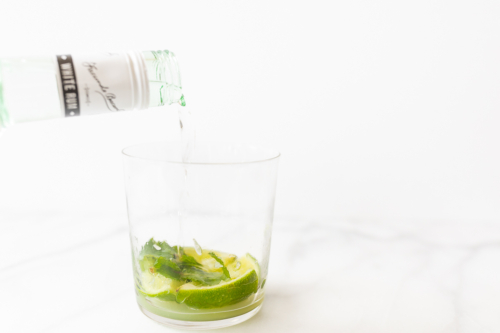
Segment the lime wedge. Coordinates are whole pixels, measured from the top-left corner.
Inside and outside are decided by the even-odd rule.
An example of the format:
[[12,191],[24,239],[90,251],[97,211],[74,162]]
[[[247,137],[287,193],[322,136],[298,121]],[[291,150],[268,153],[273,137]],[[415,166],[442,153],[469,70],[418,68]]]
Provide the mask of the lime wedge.
[[204,269],[211,272],[214,271],[220,271],[220,267],[217,265],[216,260],[208,253],[212,252],[216,254],[224,263],[225,266],[227,266],[235,261],[237,257],[235,255],[222,252],[210,250],[205,250],[205,249],[201,251],[201,255],[199,255],[193,247],[183,247],[186,254],[191,256],[204,266]]
[[151,273],[150,271],[146,271],[141,273],[141,288],[136,288],[139,292],[146,296],[153,297],[163,300],[175,301],[176,297],[176,290],[182,283],[165,277],[158,273]]
[[161,258],[144,256],[137,284],[137,289],[142,295],[164,301],[175,301],[194,309],[209,309],[222,307],[241,302],[257,291],[261,280],[261,269],[256,259],[249,254],[239,257],[232,254],[217,251],[196,249],[191,247],[186,247],[183,252],[201,264],[200,268],[196,267],[192,273],[207,273],[223,272],[227,278],[215,285],[203,284],[188,274],[191,267],[183,267],[182,272],[188,278],[176,280],[156,269],[156,264]]
[[254,257],[247,253],[247,254],[236,260],[227,266],[228,270],[230,274],[231,278],[236,278],[244,274],[250,269],[254,269],[260,282],[261,276],[261,271],[260,266],[257,261]]
[[237,303],[244,300],[257,291],[259,281],[255,269],[248,270],[242,275],[226,282],[221,282],[220,284],[213,286],[196,286],[191,283],[183,284],[178,290],[176,301],[182,303],[194,309],[208,309],[226,306]]

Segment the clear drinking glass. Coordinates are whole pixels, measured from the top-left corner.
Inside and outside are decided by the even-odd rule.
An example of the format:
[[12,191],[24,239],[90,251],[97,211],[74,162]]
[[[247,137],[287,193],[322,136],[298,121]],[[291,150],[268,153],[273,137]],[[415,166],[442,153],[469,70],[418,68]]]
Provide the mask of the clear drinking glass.
[[260,310],[264,297],[269,259],[279,153],[250,145],[216,144],[197,145],[188,162],[183,161],[183,152],[181,144],[153,143],[132,146],[123,150],[133,269],[138,304],[142,312],[150,318],[165,325],[187,329],[205,329],[225,327],[237,324],[250,318]]

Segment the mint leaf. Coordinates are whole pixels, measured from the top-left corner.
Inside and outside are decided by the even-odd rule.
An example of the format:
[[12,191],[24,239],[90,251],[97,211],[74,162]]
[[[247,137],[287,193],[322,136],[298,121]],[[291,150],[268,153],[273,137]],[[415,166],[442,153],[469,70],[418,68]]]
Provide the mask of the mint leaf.
[[214,253],[213,252],[209,252],[209,255],[217,261],[223,267],[221,267],[224,274],[227,279],[230,279],[230,275],[229,272],[225,266],[223,261]]
[[175,280],[187,282],[193,282],[204,285],[214,285],[219,283],[220,281],[225,280],[225,276],[219,272],[207,272],[200,268],[183,264],[177,264],[175,260],[168,260],[163,257],[159,257],[154,265],[155,271],[164,276]]
[[204,270],[203,265],[196,260],[193,256],[187,255],[181,246],[171,246],[166,242],[155,241],[152,237],[143,247],[140,253],[140,266],[143,271],[149,270],[153,273],[156,272],[168,278],[175,280],[186,282],[192,282],[203,285],[213,285],[217,284],[221,281],[229,279],[230,275],[220,258],[213,253],[209,254],[222,266],[222,272],[208,272]]
[[154,265],[155,271],[164,276],[175,280],[182,280],[180,269],[178,265],[174,262],[163,257],[159,257],[156,261]]
[[202,264],[196,261],[197,260],[193,257],[185,254],[180,258],[180,265],[184,267],[202,267]]
[[155,241],[152,237],[143,247],[140,253],[141,257],[148,255],[152,255],[157,257],[161,256],[166,257],[172,257],[175,253],[176,252],[173,247],[172,247],[166,242]]
[[182,273],[182,277],[190,281],[200,284],[209,286],[218,284],[221,281],[226,279],[223,273],[217,272],[207,272],[201,269],[193,267],[188,267],[183,269]]
[[174,248],[170,246],[167,242],[163,241],[164,242],[155,241],[152,237],[142,248],[139,257],[139,263],[142,271],[145,271],[153,266],[158,258],[163,257],[167,259],[174,257],[175,253]]

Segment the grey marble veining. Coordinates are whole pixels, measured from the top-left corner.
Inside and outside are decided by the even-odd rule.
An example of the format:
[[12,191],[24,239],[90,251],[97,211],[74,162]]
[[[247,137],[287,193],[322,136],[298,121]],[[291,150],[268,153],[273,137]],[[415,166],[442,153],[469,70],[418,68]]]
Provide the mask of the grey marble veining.
[[[422,221],[314,220],[295,218],[277,218],[275,222],[265,304],[259,315],[240,325],[221,330],[227,332],[302,332],[397,333],[416,332],[465,333],[500,332],[500,223],[475,221]],[[139,331],[162,332],[176,331],[156,324],[142,315],[135,304],[126,216],[90,214],[76,217],[68,214],[42,214],[28,215],[12,214],[3,217],[0,226],[0,294],[1,332],[135,332]]]

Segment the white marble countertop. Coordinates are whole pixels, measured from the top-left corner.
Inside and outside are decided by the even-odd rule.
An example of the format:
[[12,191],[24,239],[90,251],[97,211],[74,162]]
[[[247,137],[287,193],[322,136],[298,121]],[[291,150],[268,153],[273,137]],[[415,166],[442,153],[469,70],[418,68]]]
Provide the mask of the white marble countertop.
[[[349,332],[389,333],[424,332],[462,333],[500,332],[500,222],[425,222],[338,221],[277,218],[275,222],[270,268],[264,306],[260,313],[243,324],[220,330],[226,332]],[[135,303],[126,216],[101,214],[0,214],[0,332],[176,332],[152,321],[142,314]]]

